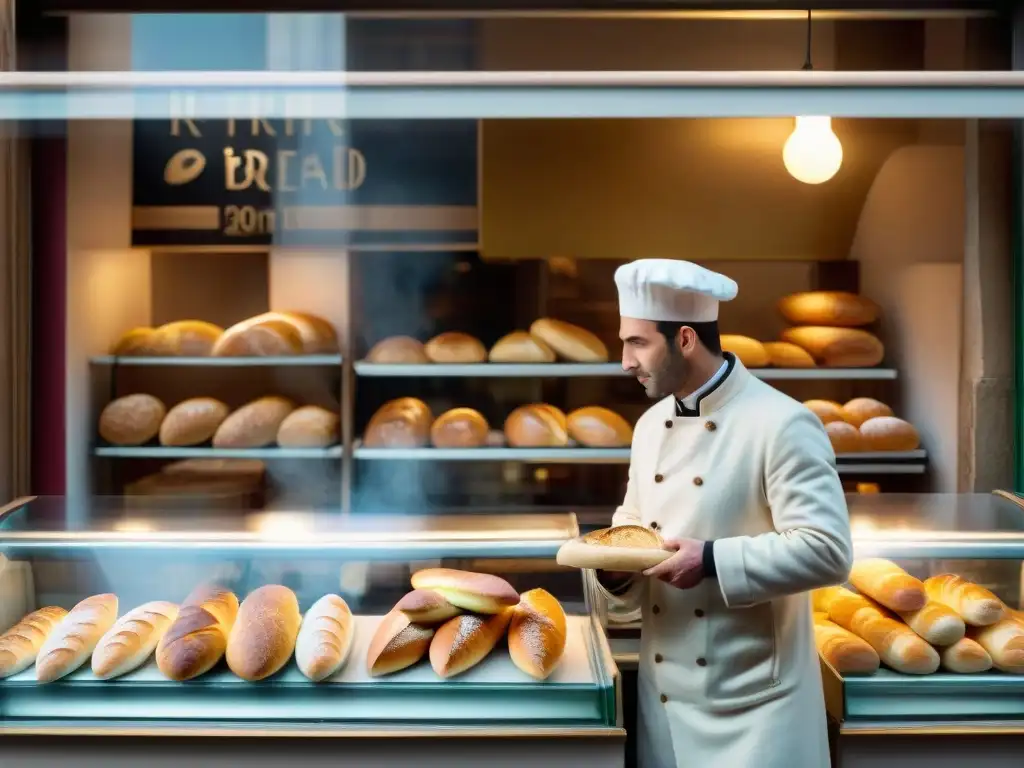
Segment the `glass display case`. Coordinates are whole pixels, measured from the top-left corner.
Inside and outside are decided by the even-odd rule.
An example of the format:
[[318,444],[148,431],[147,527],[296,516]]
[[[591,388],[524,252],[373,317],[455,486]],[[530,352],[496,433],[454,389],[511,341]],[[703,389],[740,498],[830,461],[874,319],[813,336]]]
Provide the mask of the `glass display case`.
[[[198,584],[216,584],[243,600],[263,585],[280,585],[293,593],[302,612],[326,594],[339,595],[351,610],[353,639],[347,662],[333,675],[316,684],[304,676],[293,656],[278,673],[254,683],[241,677],[222,659],[208,672],[181,683],[166,677],[157,663],[159,649],[140,666],[112,680],[96,677],[88,660],[54,683],[38,683],[35,665],[0,680],[0,728],[6,735],[35,738],[77,734],[235,736],[339,736],[374,745],[373,759],[398,764],[419,739],[443,739],[446,746],[429,748],[461,764],[479,763],[479,742],[516,741],[517,755],[548,762],[568,738],[600,765],[621,765],[624,733],[619,723],[618,674],[592,604],[589,575],[530,566],[552,558],[560,544],[579,532],[575,515],[348,516],[298,511],[229,514],[181,509],[132,509],[130,498],[99,498],[79,507],[63,497],[22,499],[0,510],[0,623],[5,631],[44,605],[68,609],[92,595],[117,595],[117,616],[157,599],[181,604]],[[392,674],[371,674],[367,657],[383,618],[411,588],[411,574],[427,568],[469,569],[504,579],[518,593],[542,587],[560,603],[566,617],[564,653],[546,680],[519,671],[502,637],[483,659],[461,674],[441,678],[423,651],[418,662]],[[333,755],[333,766],[351,758]],[[243,623],[244,601],[235,624]]]

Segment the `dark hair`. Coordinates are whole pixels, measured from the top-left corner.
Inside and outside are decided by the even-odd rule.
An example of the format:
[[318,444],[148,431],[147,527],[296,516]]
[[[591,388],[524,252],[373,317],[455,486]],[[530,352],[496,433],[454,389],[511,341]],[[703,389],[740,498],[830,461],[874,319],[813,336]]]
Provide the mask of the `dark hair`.
[[718,355],[722,353],[720,337],[717,321],[687,323],[667,321],[657,321],[657,330],[665,336],[670,345],[673,345],[680,329],[685,326],[693,329],[698,339],[705,348],[713,354]]

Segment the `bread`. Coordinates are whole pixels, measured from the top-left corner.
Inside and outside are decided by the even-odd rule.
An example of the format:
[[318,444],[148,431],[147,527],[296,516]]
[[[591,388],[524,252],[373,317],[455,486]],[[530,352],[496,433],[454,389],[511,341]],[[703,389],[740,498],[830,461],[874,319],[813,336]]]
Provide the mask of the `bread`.
[[848,422],[859,428],[866,421],[874,417],[893,416],[893,412],[888,405],[872,398],[861,397],[849,400],[842,407],[843,418]]
[[350,608],[342,597],[328,593],[315,602],[303,616],[295,646],[295,655],[297,666],[306,677],[315,682],[321,681],[337,673],[348,659],[353,645],[355,623]]
[[413,448],[427,445],[433,420],[433,416],[427,404],[417,398],[405,397],[389,401],[376,411],[368,423],[364,437],[364,444],[368,447],[395,448]]
[[567,624],[564,610],[558,601],[547,591],[538,588],[522,593],[520,602],[513,610],[508,633],[509,656],[518,669],[536,679],[545,680],[557,666],[563,655],[566,643]]
[[792,343],[774,341],[772,342],[763,342],[763,346],[768,356],[769,363],[772,367],[792,369],[798,368],[803,369],[817,367],[814,359],[806,350]]
[[781,335],[783,340],[797,345],[806,350],[818,364],[827,367],[871,367],[879,365],[883,361],[885,351],[884,346],[878,338],[870,333],[859,329],[816,326],[802,326],[784,330]]
[[430,441],[436,448],[475,448],[485,445],[490,427],[482,414],[472,408],[458,407],[445,412],[434,421],[430,429]]
[[579,444],[586,447],[603,448],[629,447],[632,441],[633,431],[631,425],[620,415],[608,409],[597,406],[587,406],[572,411],[566,418],[566,427],[569,437]]
[[855,486],[855,492],[859,494],[876,494],[880,493],[880,484],[873,482],[858,482]]
[[38,683],[49,683],[72,673],[88,660],[98,642],[116,621],[118,612],[118,597],[113,594],[100,594],[85,599],[73,607],[52,630],[40,647],[36,660],[36,678]]
[[462,613],[462,609],[454,605],[436,591],[417,589],[406,594],[396,605],[394,610],[403,613],[411,622],[422,625],[434,625],[442,623]]
[[816,648],[820,656],[833,668],[842,675],[870,675],[878,670],[880,663],[879,655],[867,641],[827,619],[827,614],[816,613],[814,620],[814,632]]
[[781,299],[778,305],[779,311],[788,322],[797,325],[806,325],[852,327],[869,325],[878,319],[880,311],[878,304],[867,298],[853,293],[840,291],[811,291],[792,294]]
[[434,628],[414,624],[401,612],[393,610],[381,620],[369,646],[367,658],[367,671],[373,677],[394,673],[417,663],[426,655],[435,632]]
[[211,355],[223,357],[280,356],[296,355],[303,352],[302,336],[296,326],[285,318],[267,313],[243,321],[228,328],[213,347]]
[[340,434],[340,420],[338,414],[318,406],[304,406],[291,411],[280,424],[276,437],[277,444],[282,447],[295,448],[322,448],[338,443]]
[[432,338],[425,345],[424,350],[429,360],[434,363],[449,363],[453,364],[482,363],[487,360],[487,351],[483,344],[476,338],[467,334],[458,332],[446,332]]
[[656,532],[638,525],[623,525],[594,531],[566,542],[559,549],[555,559],[558,564],[569,567],[629,572],[641,572],[667,559],[672,553],[664,548],[663,540]]
[[746,368],[760,368],[767,367],[770,362],[769,354],[761,343],[755,339],[740,335],[723,334],[719,337],[723,352],[729,352],[735,355]]
[[166,413],[166,408],[160,400],[148,394],[132,394],[115,399],[106,406],[100,415],[98,429],[101,438],[111,445],[134,446],[145,444],[157,436]]
[[880,416],[867,419],[860,426],[860,431],[866,451],[912,451],[920,447],[920,438],[915,428],[906,421],[890,416]]
[[427,356],[422,342],[407,336],[397,336],[383,339],[372,347],[366,357],[367,362],[378,364],[425,364],[431,362]]
[[168,323],[158,327],[146,342],[146,354],[158,356],[209,356],[224,332],[220,326],[200,320],[183,320]]
[[34,663],[40,649],[47,638],[68,612],[63,607],[47,606],[28,614],[12,627],[0,635],[0,679],[14,675],[26,669]]
[[924,580],[924,588],[929,599],[947,606],[957,613],[968,625],[985,626],[993,624],[1005,617],[1005,606],[997,596],[987,589],[953,574],[940,574]]
[[149,659],[161,639],[177,616],[179,609],[176,604],[162,601],[152,601],[133,609],[117,620],[98,642],[92,656],[91,666],[94,675],[102,679],[110,679],[127,673],[139,667]]
[[488,356],[489,361],[493,363],[553,363],[556,359],[556,355],[553,349],[539,337],[532,336],[526,331],[514,331],[498,340],[491,349]]
[[239,611],[239,604],[236,596],[228,590],[214,586],[202,586],[193,591],[182,604],[177,617],[157,644],[156,659],[159,671],[171,680],[182,681],[198,677],[213,668],[223,656],[227,647],[228,637]]
[[618,547],[656,548],[663,548],[663,541],[659,534],[652,530],[638,525],[631,525],[627,524],[593,531],[586,534],[581,538],[583,542],[594,545]]
[[930,599],[922,608],[916,611],[899,613],[902,619],[921,637],[936,646],[950,646],[957,642],[964,637],[966,630],[965,622],[954,610],[943,604]]
[[479,663],[489,654],[504,635],[509,625],[513,612],[512,607],[504,607],[500,612],[489,615],[464,614],[451,619],[439,627],[430,643],[429,652],[430,663],[436,674],[443,678],[449,678],[462,673]]
[[123,334],[110,348],[110,354],[117,356],[142,356],[151,354],[153,348],[151,341],[155,333],[155,329],[148,327],[137,327]]
[[292,413],[295,407],[291,401],[283,397],[272,396],[259,398],[234,411],[223,421],[214,434],[212,442],[215,448],[259,448],[274,444],[281,426],[288,415]]
[[860,452],[865,450],[863,438],[857,428],[843,421],[833,421],[823,425],[836,455]]
[[977,674],[991,669],[993,662],[991,655],[979,643],[965,636],[955,643],[940,650],[941,667],[949,672],[968,674]]
[[205,397],[198,397],[185,400],[172,407],[162,422],[159,431],[159,440],[162,446],[193,446],[208,442],[229,414],[228,406],[215,398]]
[[302,618],[297,598],[293,591],[284,586],[271,584],[260,587],[249,594],[241,604],[227,642],[226,659],[229,668],[240,678],[251,681],[259,681],[276,673],[290,660],[295,648]]
[[1024,625],[1012,618],[1005,618],[995,623],[981,627],[971,627],[968,631],[968,637],[979,643],[991,657],[993,666],[1000,671],[1012,674],[1024,674]]
[[530,325],[529,333],[549,346],[559,357],[571,362],[588,363],[600,363],[607,362],[609,357],[607,348],[599,338],[589,331],[573,324],[550,318],[540,318]]
[[519,601],[519,595],[509,583],[498,576],[444,568],[430,568],[415,572],[410,580],[414,589],[432,591],[438,593],[450,603],[467,611],[483,614],[495,614],[507,607],[515,606]]
[[867,558],[854,560],[849,579],[850,583],[860,592],[893,611],[900,612],[918,611],[925,606],[927,599],[923,583],[909,574],[893,562],[880,558]]
[[833,422],[840,422],[845,420],[845,416],[841,404],[832,401],[817,399],[803,401],[803,405],[809,409],[825,424]]
[[504,433],[508,444],[513,447],[566,447],[569,440],[567,420],[563,412],[556,407],[546,404],[529,404],[515,409],[507,418],[504,424]]
[[827,606],[827,610],[830,620],[865,640],[878,654],[882,662],[897,671],[907,674],[931,674],[938,669],[940,661],[937,651],[902,622],[891,618],[873,602],[842,587],[832,587],[817,591],[816,601]]
[[332,324],[322,317],[306,312],[294,310],[268,312],[261,317],[268,319],[282,320],[291,325],[298,332],[301,342],[301,350],[303,354],[333,354],[339,352],[339,347],[337,331]]

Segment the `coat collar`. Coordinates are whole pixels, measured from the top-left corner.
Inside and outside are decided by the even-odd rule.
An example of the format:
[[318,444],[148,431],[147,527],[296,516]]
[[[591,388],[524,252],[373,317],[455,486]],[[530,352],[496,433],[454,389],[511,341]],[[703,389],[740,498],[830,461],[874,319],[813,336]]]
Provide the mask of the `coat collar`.
[[718,380],[715,385],[698,397],[696,414],[690,412],[680,415],[677,408],[677,400],[674,395],[666,398],[663,402],[668,416],[682,418],[701,416],[706,416],[720,409],[736,394],[744,388],[751,375],[739,359],[733,353],[727,352],[723,354],[730,366],[724,375]]

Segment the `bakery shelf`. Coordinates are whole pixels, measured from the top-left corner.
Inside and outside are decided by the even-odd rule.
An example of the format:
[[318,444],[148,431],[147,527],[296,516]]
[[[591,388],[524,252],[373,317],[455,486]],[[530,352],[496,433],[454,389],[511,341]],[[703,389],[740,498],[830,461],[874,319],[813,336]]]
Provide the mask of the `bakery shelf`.
[[177,356],[120,356],[107,355],[90,358],[91,364],[101,366],[164,367],[329,367],[340,366],[343,361],[342,355],[302,355],[247,357]]
[[114,458],[146,458],[169,459],[204,458],[243,458],[268,460],[301,459],[317,459],[340,458],[342,454],[341,444],[323,448],[288,448],[272,447],[253,449],[238,449],[216,448],[204,446],[194,447],[140,446],[117,446],[101,445],[95,447],[93,452],[96,456]]

